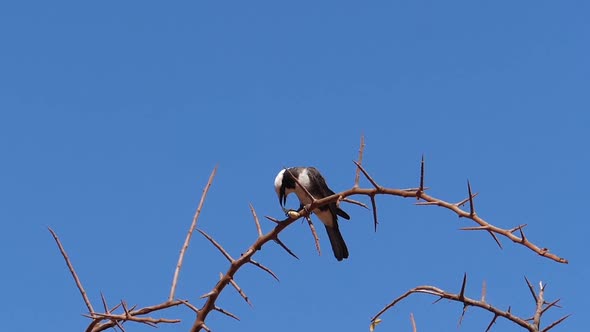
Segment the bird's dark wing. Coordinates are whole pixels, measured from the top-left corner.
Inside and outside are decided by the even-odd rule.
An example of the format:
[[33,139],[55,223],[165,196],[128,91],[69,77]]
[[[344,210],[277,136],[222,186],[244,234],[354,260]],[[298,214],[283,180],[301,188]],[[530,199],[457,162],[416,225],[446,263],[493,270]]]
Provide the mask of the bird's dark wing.
[[[327,197],[336,194],[328,186],[325,180],[321,174],[317,169],[313,168],[313,172],[310,172],[310,176],[314,177],[310,180],[314,183],[319,184],[317,189],[321,191],[321,198]],[[331,203],[328,207],[336,221],[337,215],[349,221],[350,216],[344,211],[338,207],[336,203]],[[322,210],[326,208],[324,206]]]

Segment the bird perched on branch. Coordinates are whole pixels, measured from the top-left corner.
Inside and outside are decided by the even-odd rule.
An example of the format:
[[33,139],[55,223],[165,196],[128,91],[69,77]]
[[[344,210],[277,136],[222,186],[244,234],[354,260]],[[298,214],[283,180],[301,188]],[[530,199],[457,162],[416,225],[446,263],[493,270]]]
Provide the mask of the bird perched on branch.
[[[328,186],[324,178],[316,168],[312,167],[292,167],[290,168],[281,170],[276,177],[274,183],[276,192],[278,196],[280,204],[283,209],[289,194],[294,192],[298,198],[302,207],[312,203],[312,199],[299,184],[307,189],[308,192],[317,200],[335,194]],[[337,203],[335,202],[316,208],[312,212],[317,215],[325,226],[333,251],[335,257],[339,261],[349,257],[349,253],[345,242],[339,230],[338,223],[338,216],[348,220],[351,219],[349,215],[338,207]]]

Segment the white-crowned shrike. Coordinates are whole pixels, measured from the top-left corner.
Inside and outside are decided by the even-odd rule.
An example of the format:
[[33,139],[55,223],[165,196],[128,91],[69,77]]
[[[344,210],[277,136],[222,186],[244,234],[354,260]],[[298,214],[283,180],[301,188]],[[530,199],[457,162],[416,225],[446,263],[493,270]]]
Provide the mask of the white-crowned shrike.
[[[274,184],[280,203],[283,208],[286,203],[287,196],[294,192],[298,198],[302,207],[313,202],[309,195],[297,184],[297,180],[316,200],[335,194],[328,186],[324,178],[316,168],[312,167],[292,167],[290,168],[281,170],[276,177]],[[349,253],[345,242],[339,230],[338,223],[338,216],[348,220],[350,218],[348,214],[339,208],[336,202],[334,202],[315,209],[313,211],[325,226],[335,257],[339,261],[349,257]]]

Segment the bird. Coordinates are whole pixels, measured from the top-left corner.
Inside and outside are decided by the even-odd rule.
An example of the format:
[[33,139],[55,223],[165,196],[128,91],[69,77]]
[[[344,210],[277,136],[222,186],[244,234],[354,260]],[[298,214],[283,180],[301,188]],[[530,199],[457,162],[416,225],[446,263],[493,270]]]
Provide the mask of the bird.
[[[316,200],[333,195],[334,193],[328,186],[324,178],[318,170],[314,167],[291,167],[286,169],[281,170],[276,177],[274,183],[275,189],[278,196],[281,207],[284,209],[288,195],[294,192],[298,198],[302,207],[313,202],[306,192],[299,185],[303,186]],[[339,261],[349,257],[348,248],[340,232],[338,224],[338,216],[339,216],[349,221],[350,217],[346,212],[339,208],[336,202],[334,202],[318,207],[312,211],[322,222],[325,226],[335,258]]]

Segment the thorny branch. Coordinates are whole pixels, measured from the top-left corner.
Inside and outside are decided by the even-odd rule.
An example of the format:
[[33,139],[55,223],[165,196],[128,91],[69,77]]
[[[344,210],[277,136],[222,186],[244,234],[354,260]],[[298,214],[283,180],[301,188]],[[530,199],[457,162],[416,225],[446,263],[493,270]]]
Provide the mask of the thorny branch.
[[[511,229],[503,229],[490,224],[475,213],[474,198],[478,195],[471,192],[471,185],[468,181],[468,198],[458,203],[450,203],[425,193],[429,188],[425,187],[425,167],[424,156],[421,160],[419,187],[403,189],[387,188],[379,185],[361,164],[365,145],[362,137],[358,163],[354,161],[357,167],[355,180],[352,188],[321,199],[316,199],[306,191],[312,202],[298,211],[288,211],[286,219],[280,220],[267,216],[265,217],[276,224],[268,233],[263,234],[257,215],[252,204],[250,208],[256,225],[258,236],[252,245],[238,258],[234,258],[216,241],[204,232],[199,230],[228,260],[230,264],[226,272],[221,274],[220,279],[210,292],[204,295],[205,303],[199,308],[185,300],[175,299],[175,290],[184,255],[188,247],[207,193],[211,185],[216,172],[216,167],[213,171],[205,188],[180,254],[174,275],[168,300],[161,304],[136,310],[127,310],[123,304],[124,314],[112,313],[118,306],[109,310],[103,298],[105,313],[98,313],[94,311],[57,236],[52,232],[89,310],[92,321],[86,332],[98,332],[116,326],[120,328],[122,322],[133,321],[149,324],[177,322],[174,320],[137,317],[155,311],[183,304],[196,312],[196,318],[190,331],[210,330],[205,323],[207,316],[213,311],[228,313],[216,305],[217,298],[228,284],[232,284],[244,299],[251,303],[235,280],[235,275],[240,268],[248,263],[258,267],[278,280],[277,276],[267,267],[252,259],[255,253],[270,241],[276,242],[292,256],[298,258],[278,237],[281,232],[301,217],[309,218],[310,212],[316,208],[332,202],[347,202],[368,208],[366,205],[349,197],[355,195],[368,196],[371,201],[375,231],[378,225],[376,195],[386,195],[418,199],[417,205],[436,205],[451,210],[460,217],[471,219],[480,226],[463,228],[465,230],[486,230],[501,248],[501,244],[496,235],[500,235],[526,247],[542,256],[561,263],[567,263],[567,260],[549,252],[548,248],[541,248],[531,242],[525,237],[523,229],[526,225],[521,225]],[[437,295],[441,294],[452,297],[452,295],[432,286],[421,286],[410,291],[400,298],[400,300],[412,293],[422,292]],[[372,184],[373,188],[359,188],[360,172]],[[469,299],[462,293],[458,295],[464,301],[470,300],[469,305],[476,305],[477,301]],[[498,311],[498,315],[505,317],[512,317],[510,313]],[[460,208],[469,201],[469,211],[465,211]],[[548,326],[544,331],[558,324],[560,321]],[[485,303],[485,292],[483,293],[481,303]],[[521,237],[513,235],[517,230]],[[317,249],[320,245],[315,238]],[[313,232],[313,224],[309,225]]]
[[535,292],[528,280],[526,280],[528,286],[532,293],[535,307],[535,311],[532,318],[525,318],[519,317],[511,313],[510,307],[506,310],[502,310],[490,304],[485,301],[485,282],[482,291],[482,299],[478,300],[468,297],[464,294],[467,278],[465,273],[463,280],[460,293],[457,294],[448,292],[436,287],[427,285],[425,286],[419,286],[409,290],[395,299],[378,312],[375,316],[371,318],[371,325],[373,327],[381,321],[380,317],[387,311],[412,294],[422,293],[440,297],[435,303],[442,299],[446,299],[463,304],[463,310],[460,317],[459,324],[468,306],[477,307],[486,310],[494,315],[491,321],[485,331],[488,332],[495,323],[498,317],[502,317],[518,325],[531,332],[547,332],[551,329],[567,319],[570,315],[564,316],[543,328],[541,326],[541,317],[549,309],[555,306],[558,300],[548,304],[544,299],[544,295],[546,284],[540,283],[538,293]]

